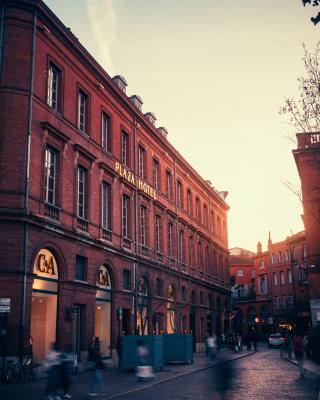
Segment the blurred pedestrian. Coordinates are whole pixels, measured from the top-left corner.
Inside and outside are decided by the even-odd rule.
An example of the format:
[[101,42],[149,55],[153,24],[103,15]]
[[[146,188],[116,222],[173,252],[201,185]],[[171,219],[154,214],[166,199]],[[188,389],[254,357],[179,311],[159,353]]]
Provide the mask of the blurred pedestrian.
[[137,377],[138,381],[142,381],[145,378],[151,378],[154,376],[152,368],[148,360],[149,354],[148,349],[145,342],[143,340],[139,340],[137,343],[136,353],[137,357]]
[[290,331],[286,333],[285,338],[285,346],[288,358],[291,359],[292,357],[292,335]]
[[122,339],[120,335],[119,334],[116,347],[118,358],[118,368],[121,368],[122,354]]
[[63,390],[63,398],[66,399],[71,399],[70,390],[72,383],[72,376],[74,359],[73,354],[73,350],[71,345],[66,345],[63,352],[62,353],[60,359],[60,378],[61,386]]
[[258,351],[258,336],[259,338],[258,330],[255,328],[253,328],[252,331],[252,335],[254,350],[255,352]]
[[303,365],[304,355],[304,339],[303,334],[299,331],[297,331],[295,335],[293,337],[293,347],[295,355],[295,359],[297,360],[299,368],[301,378],[304,378],[304,369]]
[[97,390],[102,394],[106,392],[102,381],[102,375],[101,371],[104,369],[104,365],[101,354],[100,347],[100,341],[98,337],[95,337],[89,346],[88,351],[88,356],[89,368],[91,371],[90,389],[89,396],[93,397],[98,395]]
[[47,382],[44,395],[44,399],[51,400],[61,400],[60,395],[59,397],[57,393],[60,385],[60,358],[61,354],[56,343],[52,343],[50,348],[45,357],[44,362],[44,367],[47,372]]
[[213,362],[215,359],[215,351],[214,347],[215,345],[213,336],[208,336],[206,340],[207,348],[207,353],[209,362]]
[[217,367],[212,369],[215,376],[215,385],[218,392],[221,400],[230,399],[228,392],[232,388],[234,373],[234,366],[233,362],[229,360],[227,355],[225,353],[221,353],[219,357],[220,364]]

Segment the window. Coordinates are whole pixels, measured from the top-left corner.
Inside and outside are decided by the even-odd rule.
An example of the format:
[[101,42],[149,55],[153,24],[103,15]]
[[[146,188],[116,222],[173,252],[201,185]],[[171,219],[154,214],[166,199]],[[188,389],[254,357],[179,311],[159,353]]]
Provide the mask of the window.
[[193,264],[193,238],[191,235],[189,238],[189,265],[192,266]]
[[121,161],[124,165],[128,166],[129,162],[129,137],[127,133],[123,132],[122,131],[121,138]]
[[171,199],[171,173],[168,171],[166,171],[166,195],[168,199]]
[[180,262],[184,262],[184,232],[182,229],[179,233],[179,258]]
[[60,110],[60,101],[59,97],[60,93],[59,94],[61,75],[61,71],[52,63],[50,63],[48,73],[48,81],[47,100],[47,104],[51,107],[56,110]]
[[153,185],[155,189],[159,189],[159,163],[158,161],[154,159],[153,162]]
[[168,225],[168,253],[169,257],[172,257],[173,255],[173,225],[174,224],[170,223]]
[[243,270],[237,270],[237,276],[244,276],[244,274]]
[[282,254],[283,253],[279,252],[279,262],[282,262]]
[[145,151],[143,147],[139,146],[138,151],[138,173],[141,178],[144,178],[145,172],[144,174],[145,160]]
[[45,179],[44,183],[45,193],[45,202],[46,202],[52,205],[56,205],[57,199],[57,172],[57,152],[50,148],[47,148],[45,155]]
[[129,238],[129,200],[130,202],[129,196],[125,195],[122,195],[122,236],[125,238]]
[[284,286],[283,285],[285,284],[285,280],[284,271],[280,271],[280,285]]
[[187,298],[186,293],[186,288],[187,287],[183,286],[181,288],[182,301],[186,301],[186,296]]
[[260,260],[259,265],[259,269],[261,269],[265,267],[265,265],[264,260]]
[[214,212],[212,210],[211,215],[211,229],[213,234],[217,233],[216,232],[215,216]]
[[156,281],[156,295],[160,297],[163,296],[163,280],[159,278],[157,278]]
[[188,188],[187,193],[187,211],[191,216],[192,214],[192,194],[190,190]]
[[107,230],[111,230],[111,187],[109,183],[103,182],[102,185],[102,227]]
[[196,198],[196,219],[199,223],[200,221],[200,202],[199,198]]
[[207,272],[209,272],[210,258],[209,252],[209,248],[210,247],[206,246],[205,251],[205,263]]
[[177,183],[177,206],[181,208],[182,208],[183,204],[182,206],[182,184],[179,180]]
[[292,271],[290,270],[287,271],[287,276],[288,284],[292,284]]
[[305,260],[307,259],[307,253],[306,244],[303,244],[302,249],[302,259]]
[[271,263],[274,264],[275,262],[275,256],[273,252],[271,255]]
[[86,275],[85,277],[86,270],[87,258],[79,255],[76,255],[76,261],[75,278],[76,280],[85,281]]
[[277,286],[278,284],[278,280],[277,273],[273,273],[273,278],[274,286]]
[[200,304],[203,305],[204,303],[204,294],[201,290],[200,292]]
[[204,214],[204,225],[207,229],[208,225],[208,210],[206,205],[205,204],[203,208]]
[[146,213],[147,211],[145,206],[141,206],[140,209],[140,220],[141,240],[141,245],[145,246],[146,244]]
[[78,129],[86,134],[88,130],[88,96],[85,92],[80,89],[79,88],[78,99]]
[[109,133],[110,125],[110,118],[104,111],[102,114],[102,145],[103,149],[109,151],[110,149],[110,131]]
[[87,196],[87,172],[84,168],[79,166],[77,169],[77,217],[85,219],[86,217],[86,212],[87,206],[86,202]]
[[159,252],[161,251],[161,217],[158,215],[156,215],[155,220],[155,241],[156,251]]
[[131,290],[131,271],[126,269],[123,269],[123,289],[126,290]]
[[290,251],[288,250],[286,250],[285,254],[286,252],[286,261],[289,261],[290,259]]
[[201,269],[203,266],[203,262],[202,245],[202,241],[200,241],[202,240],[198,241],[198,264]]

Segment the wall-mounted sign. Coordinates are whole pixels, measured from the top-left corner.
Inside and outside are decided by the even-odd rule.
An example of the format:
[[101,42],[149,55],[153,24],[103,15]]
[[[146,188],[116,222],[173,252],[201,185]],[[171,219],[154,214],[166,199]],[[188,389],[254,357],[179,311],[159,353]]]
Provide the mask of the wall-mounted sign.
[[156,197],[154,188],[153,188],[140,178],[135,176],[132,172],[117,162],[115,164],[115,172],[131,184],[137,187],[138,190],[146,194],[152,198],[155,199]]
[[38,253],[36,257],[34,265],[33,272],[39,276],[45,277],[53,279],[58,279],[58,268],[57,263],[54,256],[53,255],[48,249],[41,249]]
[[102,288],[107,289],[111,289],[111,284],[109,272],[105,266],[101,266],[98,271],[97,280],[97,285]]
[[9,313],[10,311],[10,305],[11,299],[9,298],[0,298],[0,313]]

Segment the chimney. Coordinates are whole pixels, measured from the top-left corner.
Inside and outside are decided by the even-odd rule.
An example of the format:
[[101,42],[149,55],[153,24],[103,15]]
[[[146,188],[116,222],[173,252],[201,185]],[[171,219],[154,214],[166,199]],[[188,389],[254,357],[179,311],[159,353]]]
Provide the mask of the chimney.
[[158,130],[162,135],[163,136],[166,138],[168,134],[168,132],[166,128],[164,127],[159,127]]
[[150,112],[148,112],[144,114],[147,119],[148,119],[151,124],[155,125],[156,118],[154,114]]
[[142,111],[142,104],[143,104],[142,100],[139,96],[135,95],[133,95],[129,98],[132,103],[141,111]]
[[257,254],[261,254],[262,252],[262,245],[260,241],[257,243]]
[[272,243],[271,236],[271,232],[269,231],[268,245],[268,249],[271,247]]
[[117,75],[112,78],[116,85],[125,93],[126,93],[126,87],[128,86],[126,81],[125,78],[119,75]]

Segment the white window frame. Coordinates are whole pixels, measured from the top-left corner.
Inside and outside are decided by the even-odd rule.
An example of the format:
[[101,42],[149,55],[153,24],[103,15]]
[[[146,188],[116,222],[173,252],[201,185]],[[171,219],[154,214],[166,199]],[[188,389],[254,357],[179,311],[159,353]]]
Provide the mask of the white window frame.
[[102,112],[102,146],[104,150],[109,151],[110,145],[110,136],[109,138],[110,132],[110,118],[108,114],[104,112]]
[[129,238],[129,203],[130,197],[125,194],[123,194],[122,197],[121,206],[122,210],[121,214],[122,220],[121,218],[122,228],[122,236],[125,238]]
[[110,230],[111,230],[111,216],[110,212],[111,206],[110,202],[111,194],[111,186],[108,182],[103,182],[102,185],[102,199],[101,203],[102,209],[101,215],[102,221],[102,225],[103,229]]
[[87,129],[88,117],[87,112],[88,114],[88,96],[83,90],[79,89],[78,98],[78,128],[81,132],[86,133],[87,133]]
[[[51,148],[47,147],[45,153],[45,180],[44,184],[45,190],[45,202],[51,205],[56,205],[56,172],[57,166],[57,152]],[[52,190],[50,187],[52,182]]]
[[86,217],[86,202],[87,180],[87,173],[86,169],[81,166],[78,166],[77,169],[77,216],[80,218],[85,219]]
[[60,72],[59,68],[54,65],[54,64],[50,62],[48,72],[48,87],[47,100],[47,104],[52,108],[56,110],[58,110],[59,106],[59,90],[60,76]]

